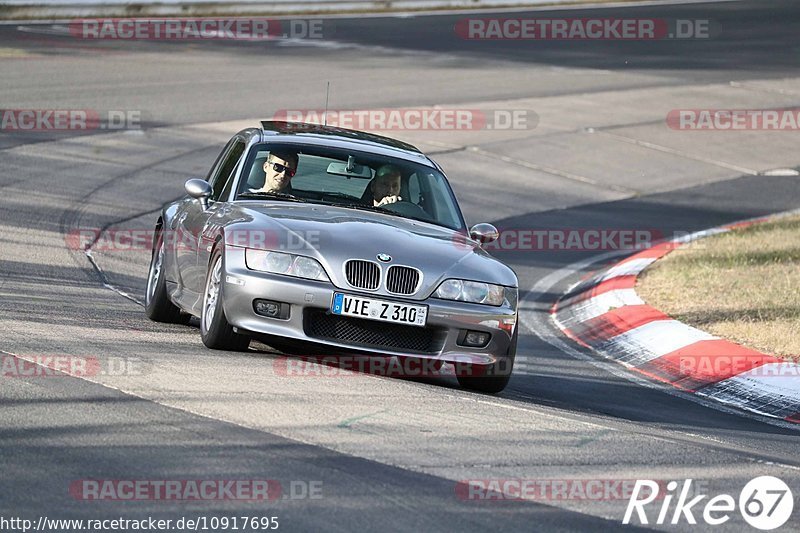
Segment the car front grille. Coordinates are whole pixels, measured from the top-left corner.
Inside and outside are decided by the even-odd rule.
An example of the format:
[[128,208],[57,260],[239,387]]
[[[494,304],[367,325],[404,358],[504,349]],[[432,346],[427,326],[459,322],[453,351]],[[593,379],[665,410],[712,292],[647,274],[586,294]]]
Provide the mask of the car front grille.
[[374,290],[378,288],[380,281],[380,267],[375,263],[369,261],[359,260],[348,260],[345,265],[345,271],[347,282],[353,287],[368,290]]
[[309,337],[334,341],[356,347],[384,349],[421,353],[438,353],[443,348],[446,332],[437,328],[409,326],[343,316],[333,315],[323,310],[310,309],[305,311],[304,322],[304,331]]
[[409,267],[401,266],[393,266],[388,269],[386,284],[386,290],[391,293],[398,294],[409,295],[415,293],[418,287],[420,279],[420,274],[418,270]]

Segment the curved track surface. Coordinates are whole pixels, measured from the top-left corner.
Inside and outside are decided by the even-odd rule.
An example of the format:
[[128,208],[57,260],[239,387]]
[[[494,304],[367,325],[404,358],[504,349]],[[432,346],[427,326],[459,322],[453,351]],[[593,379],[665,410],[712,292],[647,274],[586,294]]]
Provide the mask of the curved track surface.
[[[94,250],[92,258],[68,245],[70,232],[83,228],[150,229],[161,204],[180,195],[185,179],[204,174],[229,134],[281,109],[321,108],[329,79],[332,109],[434,106],[535,111],[537,127],[504,131],[389,131],[420,146],[445,167],[470,224],[485,220],[512,229],[644,229],[671,235],[800,206],[800,178],[764,175],[769,169],[800,166],[795,132],[690,132],[669,130],[664,121],[669,110],[684,108],[781,108],[799,105],[796,32],[800,8],[790,1],[719,3],[582,10],[581,16],[711,19],[722,32],[709,40],[642,42],[474,42],[454,37],[452,27],[463,15],[331,19],[331,32],[323,41],[226,42],[86,42],[71,38],[59,24],[0,25],[0,107],[7,109],[108,109],[141,111],[143,129],[76,134],[0,132],[0,240],[0,347],[5,365],[42,355],[86,356],[129,363],[130,371],[80,377],[0,377],[0,516],[76,518],[278,515],[285,530],[599,530],[619,527],[627,501],[617,498],[552,497],[526,502],[478,502],[459,499],[456,482],[471,479],[632,480],[698,480],[707,494],[734,493],[756,475],[777,475],[800,494],[799,437],[794,428],[706,404],[627,374],[621,367],[596,359],[558,334],[546,312],[560,293],[611,255],[600,251],[506,250],[495,252],[519,273],[523,303],[517,370],[507,390],[493,397],[462,391],[450,376],[407,381],[355,373],[330,377],[289,377],[280,372],[281,355],[258,343],[246,353],[216,353],[202,347],[197,326],[167,326],[148,322],[140,305],[149,257],[147,251]],[[269,502],[84,501],[69,495],[69,484],[82,479],[265,479],[288,486],[321,481],[322,498]],[[722,529],[740,530],[748,526],[737,514]],[[548,17],[574,16],[574,12],[550,11]]]

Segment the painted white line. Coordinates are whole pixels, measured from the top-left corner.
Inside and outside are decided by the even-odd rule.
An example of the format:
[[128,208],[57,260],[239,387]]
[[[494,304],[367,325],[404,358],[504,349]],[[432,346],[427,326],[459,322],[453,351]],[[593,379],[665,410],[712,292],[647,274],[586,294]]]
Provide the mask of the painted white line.
[[800,176],[800,172],[796,169],[784,168],[776,168],[778,169],[773,169],[762,172],[762,175],[772,177],[787,177]]
[[33,26],[25,25],[19,25],[16,29],[18,32],[25,33],[66,36],[70,35],[68,26],[57,24],[59,25],[53,25],[47,26],[42,24],[38,24]]
[[133,302],[143,307],[145,306],[144,302],[126,292],[110,283],[104,271],[95,260],[91,249],[89,249],[84,251],[84,253],[103,281],[103,286],[108,289]]
[[720,227],[707,230],[700,231],[679,237],[676,238],[672,241],[679,244],[684,244],[699,240],[704,238],[723,233],[729,232],[731,229],[724,227]]
[[[115,386],[95,380],[84,374],[72,374],[60,369],[49,369],[54,372],[78,379],[159,405],[205,418],[252,430],[279,436],[286,439],[321,448],[330,449],[342,454],[357,457],[365,456],[339,451],[335,448],[309,439],[305,439],[298,436],[291,436],[279,429],[271,428],[265,428],[208,414],[195,409],[171,403],[167,400],[155,399],[148,396],[144,393]],[[565,411],[557,408],[543,408],[508,398],[494,400],[487,396],[460,389],[450,389],[439,387],[436,391],[449,400],[462,400],[509,410],[515,410],[529,412],[545,418],[562,422],[575,422],[576,418],[561,415],[552,411]],[[413,381],[390,378],[365,373],[355,372],[358,376],[370,379],[389,379],[396,383],[406,384],[410,386],[428,386]],[[577,422],[590,428],[605,429],[617,431],[615,427],[604,425],[596,421],[587,420],[590,417],[580,417]],[[34,364],[44,368],[40,361],[34,356],[26,356],[0,349],[0,354],[5,354]],[[396,465],[406,470],[414,472],[419,471],[400,465]]]
[[779,94],[785,96],[796,96],[798,92],[774,87],[752,86],[745,82],[735,81],[730,81],[729,83],[730,87],[756,92],[761,92],[771,94]]
[[[279,47],[310,47],[334,50],[361,50],[379,54],[396,54],[401,53],[407,56],[416,57],[426,57],[440,59],[457,59],[457,55],[447,53],[389,47],[328,39],[285,38],[274,36],[268,36],[261,38],[253,38],[234,40],[238,42],[270,42]],[[48,26],[38,24],[33,26],[25,25],[18,26],[17,30],[24,33],[70,36],[69,26],[57,25]],[[150,19],[157,19],[160,17],[146,17]]]
[[520,159],[507,156],[476,146],[471,146],[467,149],[479,155],[495,160],[498,160],[540,172],[549,174],[563,178],[572,181],[605,189],[610,189],[620,193],[627,194],[631,197],[641,193],[633,189],[612,184],[604,183],[589,177],[572,173],[567,171],[546,166]]
[[603,129],[597,133],[609,136],[623,142],[688,159],[716,166],[744,174],[753,175],[759,175],[759,171],[736,165],[722,161],[705,157],[660,145],[610,132]]

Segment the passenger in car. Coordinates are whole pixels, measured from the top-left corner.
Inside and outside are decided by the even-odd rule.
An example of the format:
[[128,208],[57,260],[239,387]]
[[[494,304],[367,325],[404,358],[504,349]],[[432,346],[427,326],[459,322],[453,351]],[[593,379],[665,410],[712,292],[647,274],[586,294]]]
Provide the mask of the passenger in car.
[[371,192],[372,198],[372,205],[377,207],[403,200],[399,195],[401,187],[401,172],[399,168],[391,165],[383,165],[377,171],[375,177],[368,186]]
[[296,173],[298,164],[298,154],[291,152],[286,152],[272,151],[264,163],[263,168],[265,175],[265,179],[263,187],[259,189],[252,189],[250,192],[292,193],[291,180]]

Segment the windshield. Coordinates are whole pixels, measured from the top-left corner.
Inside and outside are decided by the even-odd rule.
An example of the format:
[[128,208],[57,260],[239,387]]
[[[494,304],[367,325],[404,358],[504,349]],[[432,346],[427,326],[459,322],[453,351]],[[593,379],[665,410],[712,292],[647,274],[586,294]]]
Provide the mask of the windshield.
[[443,175],[433,168],[399,159],[361,152],[326,147],[271,143],[252,146],[246,160],[236,196],[237,200],[264,198],[278,200],[307,202],[341,206],[352,209],[374,211],[431,223],[457,230],[464,229],[463,218],[448,183]]

